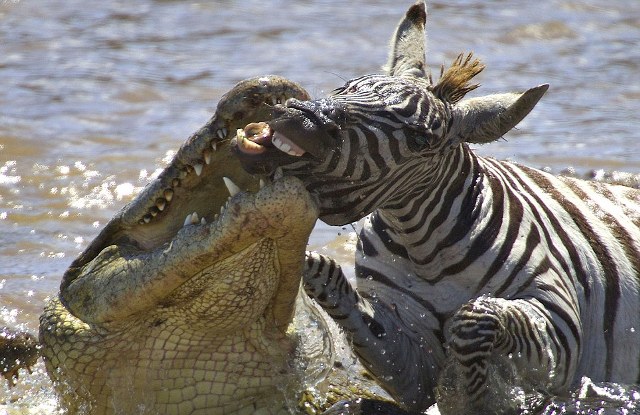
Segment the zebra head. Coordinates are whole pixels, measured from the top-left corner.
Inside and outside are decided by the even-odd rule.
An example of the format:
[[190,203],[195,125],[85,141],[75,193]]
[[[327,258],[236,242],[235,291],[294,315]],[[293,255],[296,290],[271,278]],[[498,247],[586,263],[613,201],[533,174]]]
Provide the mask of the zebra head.
[[484,69],[484,65],[470,55],[460,55],[446,71],[442,70],[439,81],[434,84],[425,64],[425,35],[426,13],[425,4],[420,1],[410,7],[394,33],[385,74],[366,75],[351,80],[325,98],[309,101],[290,99],[284,104],[274,106],[274,118],[268,123],[252,124],[239,133],[232,145],[246,170],[253,174],[274,175],[294,175],[303,180],[311,193],[317,197],[322,220],[335,226],[358,220],[378,208],[400,204],[408,193],[429,190],[425,188],[416,189],[415,183],[428,183],[429,176],[435,177],[453,150],[468,143],[486,143],[498,139],[517,124],[531,111],[549,86],[542,85],[521,93],[499,94],[464,100],[466,94],[479,86],[471,83],[472,78]]

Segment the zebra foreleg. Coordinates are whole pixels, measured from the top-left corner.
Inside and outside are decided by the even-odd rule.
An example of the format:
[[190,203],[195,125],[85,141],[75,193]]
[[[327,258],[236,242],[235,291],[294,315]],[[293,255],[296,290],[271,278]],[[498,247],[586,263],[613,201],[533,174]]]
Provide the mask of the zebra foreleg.
[[381,385],[400,403],[412,413],[416,413],[428,407],[435,402],[433,390],[435,386],[438,365],[433,348],[433,339],[427,339],[404,325],[394,308],[377,299],[368,299],[361,296],[350,284],[339,266],[331,258],[308,251],[303,279],[304,289],[336,322],[345,332],[361,362],[378,380]]
[[[464,395],[471,406],[484,407],[503,407],[513,404],[513,396],[496,396],[498,390],[508,390],[510,386],[519,387],[526,391],[537,390],[552,391],[563,385],[566,378],[563,374],[565,365],[561,363],[557,346],[558,342],[553,340],[555,330],[543,307],[535,299],[521,300],[508,300],[500,298],[481,297],[463,305],[453,317],[450,326],[449,353],[454,365],[458,367],[458,371]],[[497,381],[517,384],[495,385],[489,374],[503,372],[496,376]]]

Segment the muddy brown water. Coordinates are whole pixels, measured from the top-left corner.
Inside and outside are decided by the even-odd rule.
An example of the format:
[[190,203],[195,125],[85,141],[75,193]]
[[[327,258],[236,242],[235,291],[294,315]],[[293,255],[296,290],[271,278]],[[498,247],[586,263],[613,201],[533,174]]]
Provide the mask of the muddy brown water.
[[[46,0],[0,0],[0,324],[36,332],[38,316],[46,298],[56,293],[63,271],[115,212],[135,195],[170,158],[181,142],[209,118],[219,97],[240,79],[268,73],[279,74],[301,83],[316,97],[323,96],[347,79],[366,73],[377,72],[386,59],[388,39],[410,0],[298,1],[257,0],[204,2],[159,0],[82,2]],[[511,159],[536,167],[549,167],[556,171],[572,166],[579,172],[600,169],[640,173],[640,7],[638,0],[540,1],[511,0],[507,1],[458,0],[430,2],[428,63],[436,75],[442,62],[451,62],[458,53],[472,50],[488,65],[479,79],[483,86],[476,94],[520,90],[543,83],[551,84],[548,94],[520,126],[501,141],[476,149],[482,154]],[[21,386],[12,390],[0,385],[0,413],[50,413],[52,401],[48,383],[40,364]],[[333,228],[319,223],[311,238],[311,247],[337,256],[344,263],[351,263],[354,238],[351,227]]]

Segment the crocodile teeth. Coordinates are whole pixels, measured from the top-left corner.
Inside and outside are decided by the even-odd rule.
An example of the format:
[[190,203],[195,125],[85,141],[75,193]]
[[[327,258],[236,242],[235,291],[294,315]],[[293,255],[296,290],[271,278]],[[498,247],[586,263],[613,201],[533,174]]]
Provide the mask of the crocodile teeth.
[[240,192],[241,190],[232,180],[226,177],[223,177],[224,182],[231,196],[233,196]]
[[215,151],[217,150],[217,142],[212,142],[211,146],[214,152]]
[[284,152],[290,155],[295,156],[300,156],[304,155],[305,151],[282,134],[275,132],[272,138],[272,142],[275,147]]
[[200,222],[202,225],[206,225],[207,223],[206,219],[204,218],[206,217],[202,217],[200,221]]
[[[166,200],[159,198],[156,201],[156,205],[155,205],[159,211],[163,211],[166,206]],[[166,194],[166,191],[165,192]]]
[[164,189],[163,195],[167,202],[169,202],[172,200],[173,194],[174,193],[172,189],[166,189],[165,191]]
[[211,151],[207,149],[205,149],[203,153],[204,160],[207,165],[209,165],[211,162]]
[[220,210],[220,214],[223,214],[225,210],[228,206],[232,196],[230,196],[225,203],[225,204],[221,206]]
[[194,164],[194,166],[193,167],[198,177],[199,176],[200,176],[202,172],[203,169],[203,165],[199,163],[198,164]]
[[183,227],[184,226],[190,225],[192,224],[196,224],[200,222],[197,212],[193,212],[193,213],[186,216]]
[[262,179],[259,180],[259,185],[261,189],[265,186],[265,181]]
[[226,138],[228,134],[228,130],[225,128],[221,128],[216,131],[217,136],[221,139],[225,139]]
[[151,219],[151,215],[150,214],[146,214],[143,216],[143,220],[145,223],[149,223]]

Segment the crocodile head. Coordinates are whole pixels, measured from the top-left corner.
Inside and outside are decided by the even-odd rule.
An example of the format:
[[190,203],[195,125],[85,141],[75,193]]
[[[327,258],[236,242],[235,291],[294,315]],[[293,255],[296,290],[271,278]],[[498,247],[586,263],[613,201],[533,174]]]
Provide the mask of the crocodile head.
[[298,339],[287,330],[291,322],[298,293],[306,243],[317,217],[317,208],[300,181],[290,178],[263,184],[244,172],[229,150],[228,132],[269,115],[272,105],[290,98],[309,99],[302,88],[281,78],[271,76],[243,81],[222,98],[212,119],[180,148],[170,165],[131,202],[112,219],[65,273],[58,298],[51,300],[41,317],[40,340],[48,371],[69,413],[190,413],[199,410],[209,413],[253,413],[257,408],[272,414],[284,408],[287,380],[296,375],[291,356],[298,346]]

